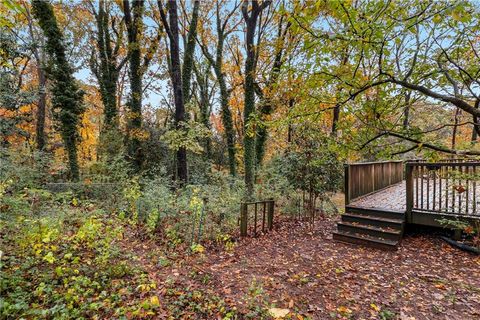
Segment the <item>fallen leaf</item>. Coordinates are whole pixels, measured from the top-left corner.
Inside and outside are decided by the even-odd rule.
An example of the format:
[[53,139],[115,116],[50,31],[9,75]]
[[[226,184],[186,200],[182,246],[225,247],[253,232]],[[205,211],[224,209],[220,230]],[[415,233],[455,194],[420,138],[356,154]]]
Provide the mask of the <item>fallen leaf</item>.
[[294,306],[294,301],[292,300],[290,300],[288,306],[289,308],[293,308]]
[[376,304],[372,303],[370,305],[372,309],[378,312],[380,311],[380,306],[379,308]]
[[289,309],[271,308],[268,311],[270,315],[276,319],[281,319],[288,315],[290,311]]

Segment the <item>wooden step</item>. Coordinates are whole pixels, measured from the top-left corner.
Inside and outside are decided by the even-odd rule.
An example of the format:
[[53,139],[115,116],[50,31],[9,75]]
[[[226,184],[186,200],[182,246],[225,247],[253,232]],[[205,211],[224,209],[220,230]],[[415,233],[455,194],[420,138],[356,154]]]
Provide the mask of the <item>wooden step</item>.
[[384,218],[400,219],[404,219],[405,215],[406,214],[401,212],[380,208],[369,208],[357,206],[347,205],[345,208],[345,212],[354,213],[354,214],[372,216]]
[[350,213],[346,213],[342,215],[342,222],[351,222],[349,223],[355,222],[360,224],[365,225],[384,228],[388,227],[401,230],[404,224],[404,219],[383,218],[379,217],[363,215],[356,214]]
[[360,234],[381,238],[398,241],[402,238],[402,228],[382,228],[374,226],[369,225],[365,225],[357,223],[347,222],[339,222],[337,226],[338,231],[343,232],[355,233]]
[[398,241],[383,239],[366,235],[361,236],[358,234],[343,231],[333,232],[333,239],[338,241],[355,244],[358,244],[379,249],[392,251],[397,250]]

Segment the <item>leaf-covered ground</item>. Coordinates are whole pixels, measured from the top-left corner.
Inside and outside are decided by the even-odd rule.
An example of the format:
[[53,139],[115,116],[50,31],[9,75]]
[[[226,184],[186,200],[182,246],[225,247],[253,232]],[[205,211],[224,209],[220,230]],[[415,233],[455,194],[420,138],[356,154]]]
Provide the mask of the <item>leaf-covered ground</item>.
[[[180,317],[202,318],[195,310],[214,308],[234,311],[238,315],[247,315],[252,318],[266,317],[269,309],[275,307],[289,310],[289,319],[330,319],[334,318],[347,319],[480,319],[480,258],[452,248],[434,236],[415,234],[407,235],[397,252],[387,252],[332,241],[331,233],[335,226],[335,219],[326,218],[317,222],[313,229],[301,223],[284,221],[278,224],[276,230],[266,236],[241,240],[229,251],[208,246],[205,252],[193,255],[166,253],[153,240],[147,241],[136,240],[125,242],[125,250],[134,252],[152,279],[157,282],[157,290],[166,315],[176,314]],[[205,314],[203,318],[213,317]]]

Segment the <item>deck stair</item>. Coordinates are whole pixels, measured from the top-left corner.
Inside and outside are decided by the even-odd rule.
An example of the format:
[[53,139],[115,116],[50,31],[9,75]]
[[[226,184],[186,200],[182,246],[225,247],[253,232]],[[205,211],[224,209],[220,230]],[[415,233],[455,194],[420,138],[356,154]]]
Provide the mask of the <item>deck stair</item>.
[[342,215],[342,219],[337,225],[337,231],[333,233],[333,239],[343,242],[358,244],[381,249],[390,250],[396,250],[402,238],[405,224],[405,217],[404,213],[397,212],[384,209],[366,208],[351,206],[346,206],[345,214]]

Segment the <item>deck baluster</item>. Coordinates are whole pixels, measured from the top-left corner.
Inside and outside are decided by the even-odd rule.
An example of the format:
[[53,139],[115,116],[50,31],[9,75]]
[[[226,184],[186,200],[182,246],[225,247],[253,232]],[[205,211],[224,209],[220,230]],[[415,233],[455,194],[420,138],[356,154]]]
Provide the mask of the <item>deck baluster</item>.
[[420,203],[421,203],[420,207],[423,211],[423,205],[424,201],[423,203],[424,189],[424,166],[422,166],[421,169],[421,198]]
[[439,204],[438,211],[441,212],[442,196],[442,187],[443,171],[443,167],[440,167],[439,170],[439,196],[438,194]]
[[477,180],[476,173],[476,168],[474,165],[473,170],[473,201],[472,206],[473,204],[472,213],[475,214],[476,214],[476,178]]
[[419,198],[419,188],[418,184],[419,174],[419,167],[417,166],[414,167],[415,177],[415,194],[416,192],[415,206],[413,207],[418,208]]

